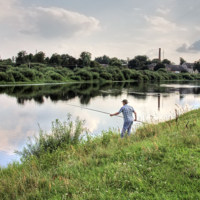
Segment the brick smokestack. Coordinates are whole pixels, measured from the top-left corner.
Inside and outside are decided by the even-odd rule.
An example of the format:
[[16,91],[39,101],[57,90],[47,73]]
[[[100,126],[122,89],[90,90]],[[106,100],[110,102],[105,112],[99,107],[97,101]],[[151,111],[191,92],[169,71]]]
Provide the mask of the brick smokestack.
[[159,48],[159,63],[161,63],[161,48]]

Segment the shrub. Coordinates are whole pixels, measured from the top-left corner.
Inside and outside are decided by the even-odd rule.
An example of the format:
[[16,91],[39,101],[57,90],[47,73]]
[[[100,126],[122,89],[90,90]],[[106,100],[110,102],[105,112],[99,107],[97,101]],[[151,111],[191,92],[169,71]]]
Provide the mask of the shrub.
[[22,74],[27,78],[33,81],[35,79],[36,75],[34,70],[28,69],[22,69],[24,70],[20,70],[21,75]]
[[76,75],[70,77],[72,80],[81,81],[81,77],[79,76],[74,76]]
[[145,80],[149,80],[148,76],[146,75],[142,75],[142,79]]
[[18,67],[21,68],[29,69],[27,68],[29,68],[27,64],[22,64]]
[[18,71],[9,70],[8,73],[7,71],[8,76],[13,76],[15,80],[15,82],[27,82],[31,81]]
[[106,80],[112,80],[112,75],[111,74],[106,72],[102,72],[100,75],[100,77]]
[[191,74],[183,73],[182,76],[184,79],[190,80],[194,80],[195,79],[191,76],[189,75]]
[[83,70],[79,70],[76,74],[76,75],[81,77],[82,80],[92,80],[92,74],[90,72]]
[[161,68],[156,71],[158,72],[162,72],[167,73],[167,70],[163,68]]
[[0,81],[7,81],[8,75],[6,73],[2,72],[0,72]]
[[177,75],[173,73],[169,73],[169,74],[170,79],[174,80],[172,79],[177,80],[179,79]]
[[95,79],[99,79],[99,73],[95,72],[92,73],[93,79],[94,80]]
[[131,74],[131,70],[129,69],[123,69],[122,72],[124,76],[125,79],[128,80],[130,79]]
[[54,72],[50,74],[51,79],[54,80],[62,80],[63,77],[59,74]]
[[45,152],[49,152],[51,153],[60,147],[64,145],[71,144],[75,145],[79,143],[80,136],[83,132],[84,130],[83,126],[85,122],[77,118],[75,122],[71,121],[71,116],[69,115],[68,119],[62,123],[58,119],[54,122],[52,124],[52,132],[51,134],[47,134],[47,133],[41,130],[40,129],[39,136],[34,136],[35,141],[33,143],[29,137],[29,144],[27,144],[27,148],[24,148],[22,152],[16,151],[14,152],[17,154],[21,156],[25,159],[30,157],[32,155],[36,156],[38,159],[42,153]]

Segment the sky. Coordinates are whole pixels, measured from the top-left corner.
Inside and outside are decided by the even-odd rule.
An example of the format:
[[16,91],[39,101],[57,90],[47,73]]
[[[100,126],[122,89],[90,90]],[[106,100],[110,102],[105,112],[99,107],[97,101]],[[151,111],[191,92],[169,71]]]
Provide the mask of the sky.
[[178,0],[116,0],[103,0],[99,1],[89,0],[27,0],[0,0],[0,55],[2,59],[10,58],[17,55],[19,51],[24,50],[28,53],[36,54],[36,50],[45,52],[46,56],[50,56],[54,53],[65,54],[69,54],[77,58],[83,50],[92,53],[92,58],[105,55],[122,59],[133,58],[138,55],[146,55],[151,59],[158,58],[158,48],[164,49],[164,57],[178,64],[180,56],[190,63],[200,59],[200,4],[199,0],[192,0],[188,1]]

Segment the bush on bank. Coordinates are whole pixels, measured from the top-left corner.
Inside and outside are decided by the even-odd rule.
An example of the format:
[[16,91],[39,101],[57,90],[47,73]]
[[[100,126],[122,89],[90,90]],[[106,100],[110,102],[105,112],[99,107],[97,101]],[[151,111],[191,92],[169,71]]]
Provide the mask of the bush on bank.
[[157,124],[146,124],[138,129],[128,138],[119,139],[121,135],[115,130],[109,130],[105,131],[98,137],[93,138],[86,134],[85,140],[79,140],[80,134],[84,129],[83,124],[79,119],[75,124],[71,121],[62,123],[57,120],[53,123],[52,134],[41,133],[36,139],[35,142],[30,144],[22,153],[22,164],[14,163],[5,168],[0,168],[0,199],[76,199],[139,199],[143,200],[150,199],[199,199],[200,176],[199,167],[200,123],[199,124],[200,110],[195,110],[180,116],[177,111],[174,120],[169,121]]
[[29,66],[25,64],[21,65],[18,67],[8,66],[3,68],[0,77],[0,82],[51,82],[58,81],[58,82],[70,80],[81,81],[79,80],[86,81],[98,80],[102,79],[110,81],[114,81],[135,80],[137,81],[148,80],[200,80],[200,74],[191,74],[187,73],[175,74],[171,72],[167,72],[166,69],[159,69],[158,71],[142,70],[137,71],[133,69],[126,68],[113,66],[104,67],[100,66],[92,68],[91,67],[77,68],[73,70],[67,68],[59,67],[54,67],[43,64],[38,64],[36,63]]

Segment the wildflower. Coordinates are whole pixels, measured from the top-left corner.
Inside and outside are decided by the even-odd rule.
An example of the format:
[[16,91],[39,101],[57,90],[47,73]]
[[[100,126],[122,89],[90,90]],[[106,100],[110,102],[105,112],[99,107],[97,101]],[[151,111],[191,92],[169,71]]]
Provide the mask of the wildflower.
[[108,192],[107,190],[106,192]]
[[68,193],[64,194],[67,195],[68,195]]
[[126,165],[126,163],[123,163],[123,165]]
[[119,163],[120,166],[122,163]]
[[122,189],[117,189],[120,190]]
[[142,167],[142,165],[138,165],[141,167]]
[[98,190],[100,189],[95,189]]
[[165,182],[164,182],[165,184],[167,183]]
[[135,189],[138,190],[138,188]]

